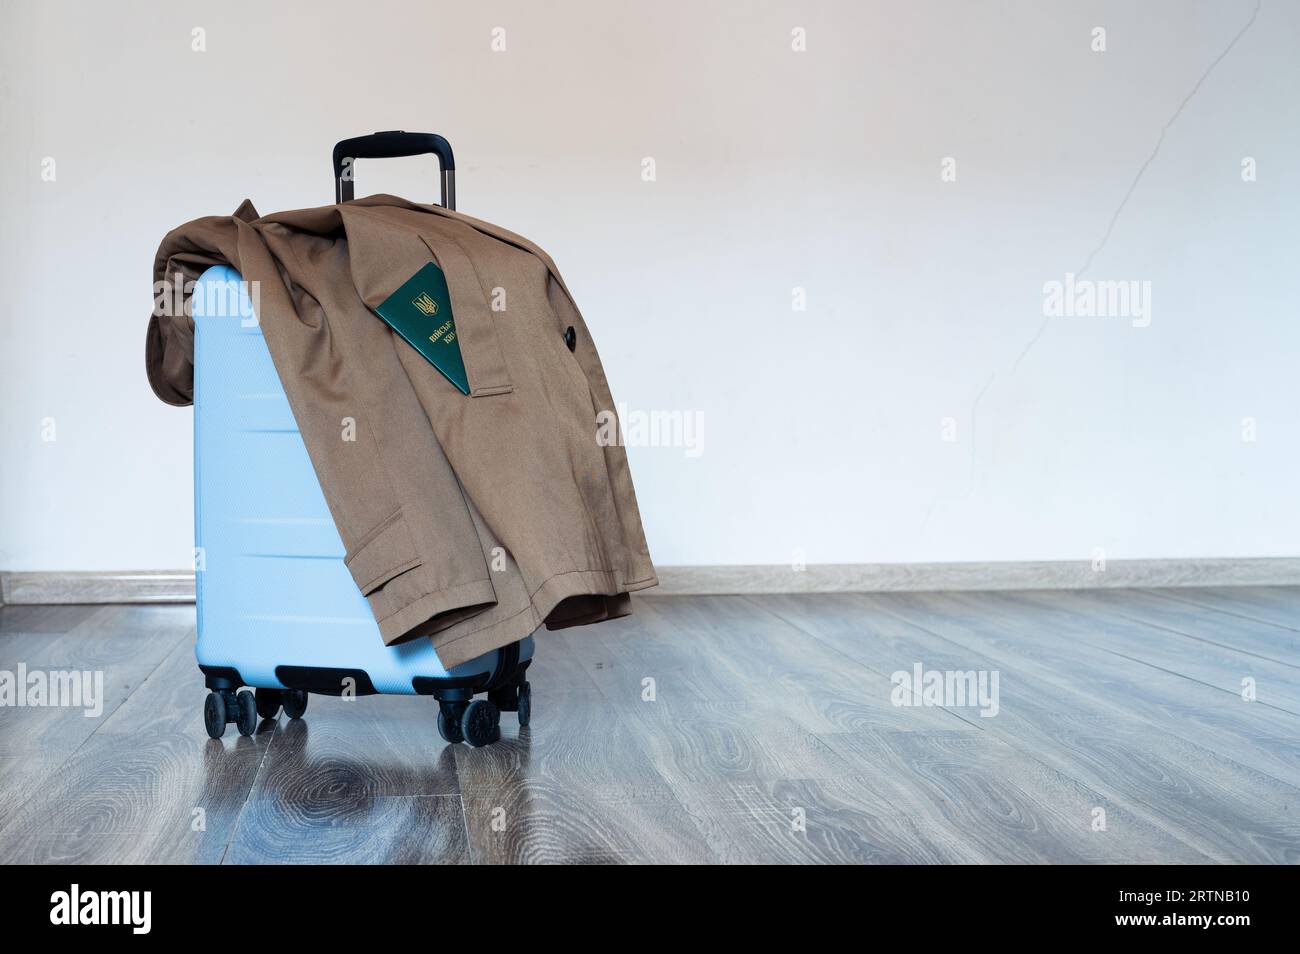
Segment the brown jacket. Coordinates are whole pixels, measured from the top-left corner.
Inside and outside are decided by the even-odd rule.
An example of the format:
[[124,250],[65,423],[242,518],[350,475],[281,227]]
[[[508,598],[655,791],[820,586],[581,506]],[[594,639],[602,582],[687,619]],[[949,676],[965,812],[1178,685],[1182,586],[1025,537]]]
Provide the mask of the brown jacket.
[[[619,442],[597,441],[598,414],[615,408],[594,344],[555,264],[541,249],[515,234],[461,214],[388,196],[374,196],[347,203],[260,217],[246,201],[233,216],[198,219],[166,235],[155,261],[155,282],[192,281],[212,264],[229,264],[258,289],[258,320],[346,550],[346,563],[374,613],[385,642],[428,635],[448,668],[527,635],[544,621],[551,629],[628,615],[631,591],[656,585],[625,453]],[[431,260],[446,273],[471,394],[463,395],[370,311]],[[162,401],[185,406],[193,399],[193,319],[155,314],[149,324],[145,357],[150,385]],[[578,339],[572,354],[562,336],[571,325]],[[346,418],[355,422],[350,440],[343,440]]]

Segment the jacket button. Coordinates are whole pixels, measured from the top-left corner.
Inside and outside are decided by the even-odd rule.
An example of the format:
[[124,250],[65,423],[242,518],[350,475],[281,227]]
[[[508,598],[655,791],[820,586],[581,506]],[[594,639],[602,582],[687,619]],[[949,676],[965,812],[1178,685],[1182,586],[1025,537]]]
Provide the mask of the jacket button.
[[570,352],[574,352],[576,347],[576,334],[573,326],[569,326],[564,333],[564,340]]

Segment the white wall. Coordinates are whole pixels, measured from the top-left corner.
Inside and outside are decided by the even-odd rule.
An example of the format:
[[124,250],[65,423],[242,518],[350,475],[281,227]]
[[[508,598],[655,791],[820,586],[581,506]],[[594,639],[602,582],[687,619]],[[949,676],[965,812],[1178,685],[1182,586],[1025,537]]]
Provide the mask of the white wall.
[[[380,129],[439,130],[457,149],[461,209],[531,236],[557,257],[596,336],[617,399],[635,408],[700,412],[704,454],[688,460],[682,448],[632,448],[632,464],[652,552],[658,563],[787,563],[796,547],[812,562],[1086,559],[1100,545],[1110,558],[1293,555],[1300,549],[1296,270],[1300,193],[1300,4],[1264,0],[1255,24],[1196,87],[1252,13],[1254,0],[1207,2],[670,2],[476,3],[322,2],[118,3],[6,2],[0,30],[3,231],[0,235],[0,569],[113,569],[186,567],[191,549],[191,411],[162,406],[147,388],[142,361],[152,259],[163,232],[194,216],[229,212],[247,195],[265,212],[331,201],[328,155],[336,139]],[[1081,267],[1102,243],[1085,278],[1150,280],[1153,320],[1061,318],[1043,326],[1042,284]],[[359,164],[359,190],[432,197],[434,182],[425,160]],[[1158,142],[1158,150],[1102,245],[1113,214]],[[1107,28],[1107,52],[1090,51],[1092,27]],[[1256,157],[1259,181],[1242,182],[1242,157]],[[791,311],[792,287],[807,288],[807,312]],[[807,28],[807,52],[790,50],[794,26]],[[957,182],[941,182],[940,161],[956,158]],[[490,51],[494,26],[506,28],[507,52]],[[644,156],[656,158],[658,181],[640,180]],[[206,29],[207,52],[191,51],[193,27]],[[1242,441],[1244,417],[1257,420],[1257,441]],[[56,159],[56,182],[41,181],[45,156]],[[57,440],[42,441],[42,419],[55,418]],[[956,420],[955,441],[942,441],[942,418]]]

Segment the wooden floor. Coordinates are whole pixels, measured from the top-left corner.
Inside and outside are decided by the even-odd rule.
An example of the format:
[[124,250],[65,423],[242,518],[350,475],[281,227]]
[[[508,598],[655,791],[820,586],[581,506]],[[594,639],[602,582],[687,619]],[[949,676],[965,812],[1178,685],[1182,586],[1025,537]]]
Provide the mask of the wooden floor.
[[[203,682],[193,659],[193,606],[73,606],[0,608],[0,670],[101,670],[106,706],[98,719],[73,708],[0,707],[0,862],[671,862],[1300,862],[1300,589],[1124,591],[639,598],[632,618],[539,636],[532,727],[521,731],[506,713],[502,741],[483,750],[443,744],[434,730],[435,702],[418,697],[312,698],[304,720],[265,722],[252,738],[207,739],[202,724]],[[976,705],[898,706],[891,701],[891,673],[925,669],[998,672],[998,714],[984,717]]]

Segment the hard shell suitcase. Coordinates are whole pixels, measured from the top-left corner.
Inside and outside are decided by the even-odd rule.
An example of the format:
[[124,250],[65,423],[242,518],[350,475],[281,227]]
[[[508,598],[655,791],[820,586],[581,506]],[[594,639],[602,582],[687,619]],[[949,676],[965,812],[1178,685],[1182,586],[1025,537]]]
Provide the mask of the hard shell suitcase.
[[[385,646],[368,604],[344,564],[344,550],[258,323],[247,287],[235,269],[217,265],[198,279],[191,298],[194,323],[194,441],[197,631],[196,657],[210,689],[203,712],[208,733],[218,739],[232,721],[243,735],[253,734],[260,718],[275,718],[281,707],[291,719],[303,716],[309,692],[336,695],[385,693],[433,695],[439,702],[438,729],[444,740],[482,746],[498,739],[500,711],[517,711],[520,726],[529,724],[532,691],[525,677],[534,650],[531,636],[446,671],[428,638]],[[454,209],[454,165],[450,147],[442,137],[398,131],[345,140],[334,149],[336,201],[352,199],[351,159],[432,153],[440,157],[443,205]]]

